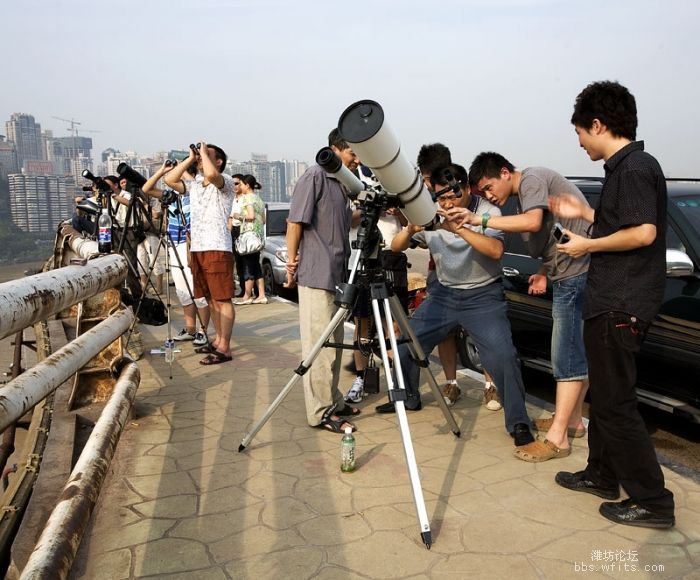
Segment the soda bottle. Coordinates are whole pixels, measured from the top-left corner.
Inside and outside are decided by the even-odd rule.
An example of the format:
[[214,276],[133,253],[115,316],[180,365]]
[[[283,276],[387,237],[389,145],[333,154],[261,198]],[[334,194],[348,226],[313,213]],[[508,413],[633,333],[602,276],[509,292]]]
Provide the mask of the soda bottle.
[[341,471],[346,472],[351,472],[355,470],[355,439],[352,433],[352,427],[345,427],[345,433],[342,438],[341,443]]
[[174,355],[175,343],[173,339],[165,339],[165,351],[164,349],[165,356],[165,363],[172,363],[174,360]]
[[112,252],[112,220],[108,213],[108,209],[103,207],[102,213],[99,217],[98,224],[98,250],[100,254],[107,254]]

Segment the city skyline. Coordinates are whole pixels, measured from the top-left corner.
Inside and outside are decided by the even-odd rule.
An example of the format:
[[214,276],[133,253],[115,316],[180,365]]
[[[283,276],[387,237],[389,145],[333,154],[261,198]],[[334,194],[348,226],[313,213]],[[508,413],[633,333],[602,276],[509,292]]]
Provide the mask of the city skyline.
[[382,103],[388,120],[412,160],[423,143],[440,141],[452,148],[454,159],[467,166],[480,150],[498,150],[519,167],[544,165],[570,175],[601,175],[602,164],[593,164],[579,148],[570,119],[575,96],[590,82],[606,79],[619,80],[637,97],[640,123],[638,134],[669,176],[697,176],[696,156],[685,144],[694,140],[700,87],[692,70],[692,55],[700,53],[700,40],[695,30],[700,4],[681,0],[594,0],[584,3],[549,0],[444,0],[433,2],[375,0],[348,5],[307,0],[203,0],[195,5],[125,0],[118,9],[85,0],[66,0],[58,4],[30,0],[5,6],[6,44],[15,50],[2,63],[7,82],[0,92],[0,114],[5,118],[19,110],[31,111],[55,135],[67,134],[71,119],[79,122],[78,134],[93,138],[97,152],[108,147],[146,151],[180,149],[201,138],[222,146],[232,159],[245,159],[249,152],[265,151],[271,159],[289,158],[311,161],[347,105],[368,97]]

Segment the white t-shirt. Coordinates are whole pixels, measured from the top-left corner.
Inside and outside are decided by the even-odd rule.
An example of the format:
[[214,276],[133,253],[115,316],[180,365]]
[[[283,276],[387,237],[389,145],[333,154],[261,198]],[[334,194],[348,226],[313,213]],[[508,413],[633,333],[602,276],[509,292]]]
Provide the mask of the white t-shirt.
[[227,219],[231,213],[234,195],[233,178],[227,174],[221,174],[224,180],[223,188],[219,189],[213,184],[204,185],[204,179],[203,175],[197,175],[194,180],[185,181],[186,193],[190,196],[191,242],[191,251],[225,251],[232,252],[232,239],[227,227]]
[[241,226],[241,220],[233,217],[235,213],[240,215],[242,207],[240,201],[243,196],[238,196],[234,195],[234,197],[232,205],[232,209],[230,215],[232,219],[232,225],[235,227]]

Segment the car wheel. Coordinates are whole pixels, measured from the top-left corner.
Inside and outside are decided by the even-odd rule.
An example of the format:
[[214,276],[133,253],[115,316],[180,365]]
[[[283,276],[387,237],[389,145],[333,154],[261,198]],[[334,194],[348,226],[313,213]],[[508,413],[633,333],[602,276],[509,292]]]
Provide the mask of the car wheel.
[[275,281],[272,267],[270,263],[266,261],[262,265],[262,272],[263,276],[266,295],[274,295],[278,293],[279,288]]
[[464,329],[460,328],[456,336],[457,348],[462,366],[479,372],[483,372],[483,368],[478,349],[473,340]]

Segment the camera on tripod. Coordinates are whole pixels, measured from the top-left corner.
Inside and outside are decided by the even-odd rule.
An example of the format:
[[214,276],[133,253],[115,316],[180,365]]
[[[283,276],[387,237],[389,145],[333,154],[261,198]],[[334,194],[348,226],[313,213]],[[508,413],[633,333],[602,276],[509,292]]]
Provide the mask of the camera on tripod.
[[[82,171],[81,176],[86,179],[92,182],[99,192],[106,193],[110,191],[111,189],[109,185],[102,177],[95,176],[90,170],[86,169]],[[91,191],[93,187],[82,187],[83,191]]]
[[127,164],[123,162],[117,166],[117,172],[120,178],[128,181],[132,183],[140,189],[144,186],[147,180],[143,175],[136,171]]
[[176,201],[178,194],[172,189],[167,189],[162,192],[160,200],[161,204],[166,205],[170,205]]

